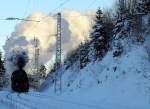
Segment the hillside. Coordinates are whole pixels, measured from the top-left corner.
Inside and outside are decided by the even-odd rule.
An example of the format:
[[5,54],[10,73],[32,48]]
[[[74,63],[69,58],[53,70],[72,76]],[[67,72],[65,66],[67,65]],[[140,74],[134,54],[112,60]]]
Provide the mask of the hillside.
[[[133,44],[129,51],[122,55],[121,57],[117,58],[113,58],[112,56],[112,52],[109,52],[102,61],[97,61],[94,63],[90,63],[83,69],[79,72],[77,73],[73,71],[70,69],[66,70],[63,76],[63,92],[66,92],[61,96],[67,96],[68,98],[73,97],[73,99],[80,99],[80,103],[84,102],[88,103],[88,101],[93,102],[90,104],[99,104],[100,108],[102,105],[104,109],[106,108],[113,109],[113,108],[118,109],[130,109],[134,108],[139,109],[148,109],[150,105],[149,103],[150,101],[150,72],[149,74],[150,68],[150,64],[148,55],[144,46],[134,45]],[[50,86],[49,89],[46,89],[45,92],[46,93],[53,91],[53,86]]]

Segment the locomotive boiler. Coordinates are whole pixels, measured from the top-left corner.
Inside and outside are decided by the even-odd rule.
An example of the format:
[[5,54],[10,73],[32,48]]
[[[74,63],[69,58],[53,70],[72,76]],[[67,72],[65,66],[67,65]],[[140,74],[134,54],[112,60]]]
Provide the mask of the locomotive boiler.
[[25,64],[25,59],[21,56],[20,55],[17,59],[17,63],[16,64],[18,68],[16,68],[18,69],[14,71],[11,76],[11,87],[14,92],[23,93],[24,92],[28,92],[29,90],[29,81],[27,75],[27,74],[23,68],[24,68]]

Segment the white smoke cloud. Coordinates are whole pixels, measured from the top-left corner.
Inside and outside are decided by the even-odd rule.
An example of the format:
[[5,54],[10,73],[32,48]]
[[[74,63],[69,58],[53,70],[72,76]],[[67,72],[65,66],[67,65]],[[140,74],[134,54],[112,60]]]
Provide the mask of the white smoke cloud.
[[[23,21],[17,25],[16,26],[15,30],[11,35],[10,39],[6,41],[4,48],[6,55],[13,49],[19,46],[20,47],[28,50],[29,59],[32,60],[34,56],[33,41],[35,36],[39,41],[40,55],[39,59],[40,63],[46,63],[53,58],[54,58],[55,54],[55,49],[56,37],[53,35],[56,34],[56,17],[52,17],[51,15],[46,15],[42,13],[33,13],[27,17],[27,19],[41,21],[39,22],[27,22]],[[76,11],[74,11],[66,10],[62,12],[62,43],[63,53],[65,53],[75,48],[82,42],[88,39],[89,38],[89,34],[91,27],[91,17],[86,16]]]
[[[80,13],[76,11],[67,11],[69,10],[63,12],[63,13],[65,21],[67,21],[68,25],[68,30],[70,30],[70,35],[68,35],[68,37],[65,36],[65,34],[64,35],[64,37],[65,37],[70,40],[68,41],[69,42],[64,44],[66,44],[65,48],[66,47],[65,49],[69,49],[69,47],[71,47],[70,49],[76,48],[78,45],[79,44],[84,41],[88,39],[89,37],[89,32],[91,28],[90,21],[90,17],[88,16],[83,15]],[[66,29],[65,26],[64,29]],[[66,33],[64,32],[63,33]]]

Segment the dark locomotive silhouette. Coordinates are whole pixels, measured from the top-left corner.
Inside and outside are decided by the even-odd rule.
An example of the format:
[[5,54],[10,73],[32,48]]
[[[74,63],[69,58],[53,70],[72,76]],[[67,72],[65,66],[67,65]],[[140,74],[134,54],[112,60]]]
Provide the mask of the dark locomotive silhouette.
[[17,70],[12,73],[11,80],[11,87],[13,91],[21,93],[22,92],[28,92],[29,88],[29,81],[26,73],[23,69],[25,65],[25,61],[23,57],[19,56],[21,57],[18,57],[18,60],[16,64],[17,64],[18,70]]

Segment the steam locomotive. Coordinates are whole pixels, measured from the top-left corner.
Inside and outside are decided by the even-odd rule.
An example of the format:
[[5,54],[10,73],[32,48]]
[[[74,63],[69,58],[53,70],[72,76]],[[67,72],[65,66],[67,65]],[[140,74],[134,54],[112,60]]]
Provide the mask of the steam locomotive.
[[25,61],[23,57],[18,57],[18,60],[16,66],[17,64],[18,69],[12,73],[11,78],[11,86],[12,90],[19,93],[28,92],[29,88],[29,81],[26,73],[23,69],[25,65]]

